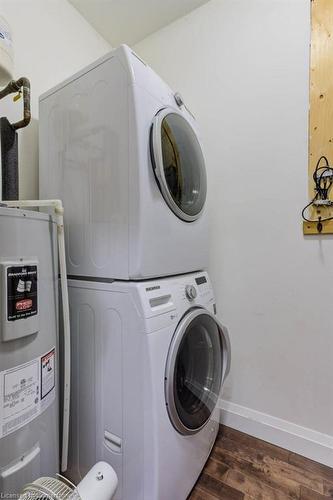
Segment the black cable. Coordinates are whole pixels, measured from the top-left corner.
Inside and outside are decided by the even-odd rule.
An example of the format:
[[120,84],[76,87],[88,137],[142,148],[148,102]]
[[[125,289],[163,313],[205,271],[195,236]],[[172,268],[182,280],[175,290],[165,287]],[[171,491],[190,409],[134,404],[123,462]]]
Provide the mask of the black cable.
[[[306,210],[315,203],[316,200],[327,200],[329,192],[333,184],[333,169],[329,165],[327,157],[323,155],[318,160],[312,176],[315,186],[315,195],[313,199],[303,208],[302,213],[302,217],[305,221],[310,222],[322,222],[330,220],[333,220],[333,216],[325,218],[318,217],[317,219],[308,219],[305,214]],[[324,159],[325,163],[325,166],[320,166],[320,164]],[[325,173],[330,173],[330,176],[325,176]]]

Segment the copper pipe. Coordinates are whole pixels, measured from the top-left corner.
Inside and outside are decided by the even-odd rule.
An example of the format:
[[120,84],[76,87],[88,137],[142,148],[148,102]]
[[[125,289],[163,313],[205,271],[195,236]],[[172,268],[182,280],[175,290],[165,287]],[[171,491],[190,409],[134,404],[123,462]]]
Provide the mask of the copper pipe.
[[11,124],[11,125],[15,130],[27,126],[30,122],[31,118],[30,101],[30,82],[26,77],[22,77],[17,80],[10,81],[6,87],[0,91],[0,100],[9,94],[19,92],[23,87],[23,119],[15,123]]

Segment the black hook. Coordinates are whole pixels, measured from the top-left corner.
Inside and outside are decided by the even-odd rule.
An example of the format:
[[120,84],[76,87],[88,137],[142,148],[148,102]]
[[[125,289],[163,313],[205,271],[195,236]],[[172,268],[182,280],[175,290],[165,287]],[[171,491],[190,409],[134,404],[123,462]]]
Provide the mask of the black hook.
[[317,230],[320,234],[322,232],[323,226],[321,221],[321,217],[320,216],[317,224]]

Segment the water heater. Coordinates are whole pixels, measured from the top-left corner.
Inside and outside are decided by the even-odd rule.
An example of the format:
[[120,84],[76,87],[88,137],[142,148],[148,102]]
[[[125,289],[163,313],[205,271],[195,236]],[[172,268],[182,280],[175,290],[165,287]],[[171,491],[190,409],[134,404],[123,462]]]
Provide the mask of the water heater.
[[19,493],[24,484],[41,476],[54,476],[58,471],[59,458],[58,383],[58,312],[57,227],[55,221],[50,215],[12,208],[0,207],[0,463],[0,491],[2,495]]

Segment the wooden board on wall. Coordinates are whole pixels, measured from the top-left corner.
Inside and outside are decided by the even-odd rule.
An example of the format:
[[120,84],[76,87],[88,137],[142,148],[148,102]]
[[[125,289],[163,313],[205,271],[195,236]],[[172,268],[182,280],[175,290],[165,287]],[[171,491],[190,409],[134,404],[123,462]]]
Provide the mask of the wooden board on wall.
[[[311,200],[314,196],[314,184],[312,176],[318,160],[323,154],[327,157],[330,165],[333,165],[333,0],[311,0],[311,40],[310,63],[310,98],[309,121],[309,195]],[[313,208],[308,211],[311,219],[333,217],[333,207]],[[303,222],[303,228],[304,234],[318,234],[317,223],[311,223]],[[328,234],[333,233],[333,220],[323,223],[322,234]],[[333,200],[333,188],[329,197]]]

